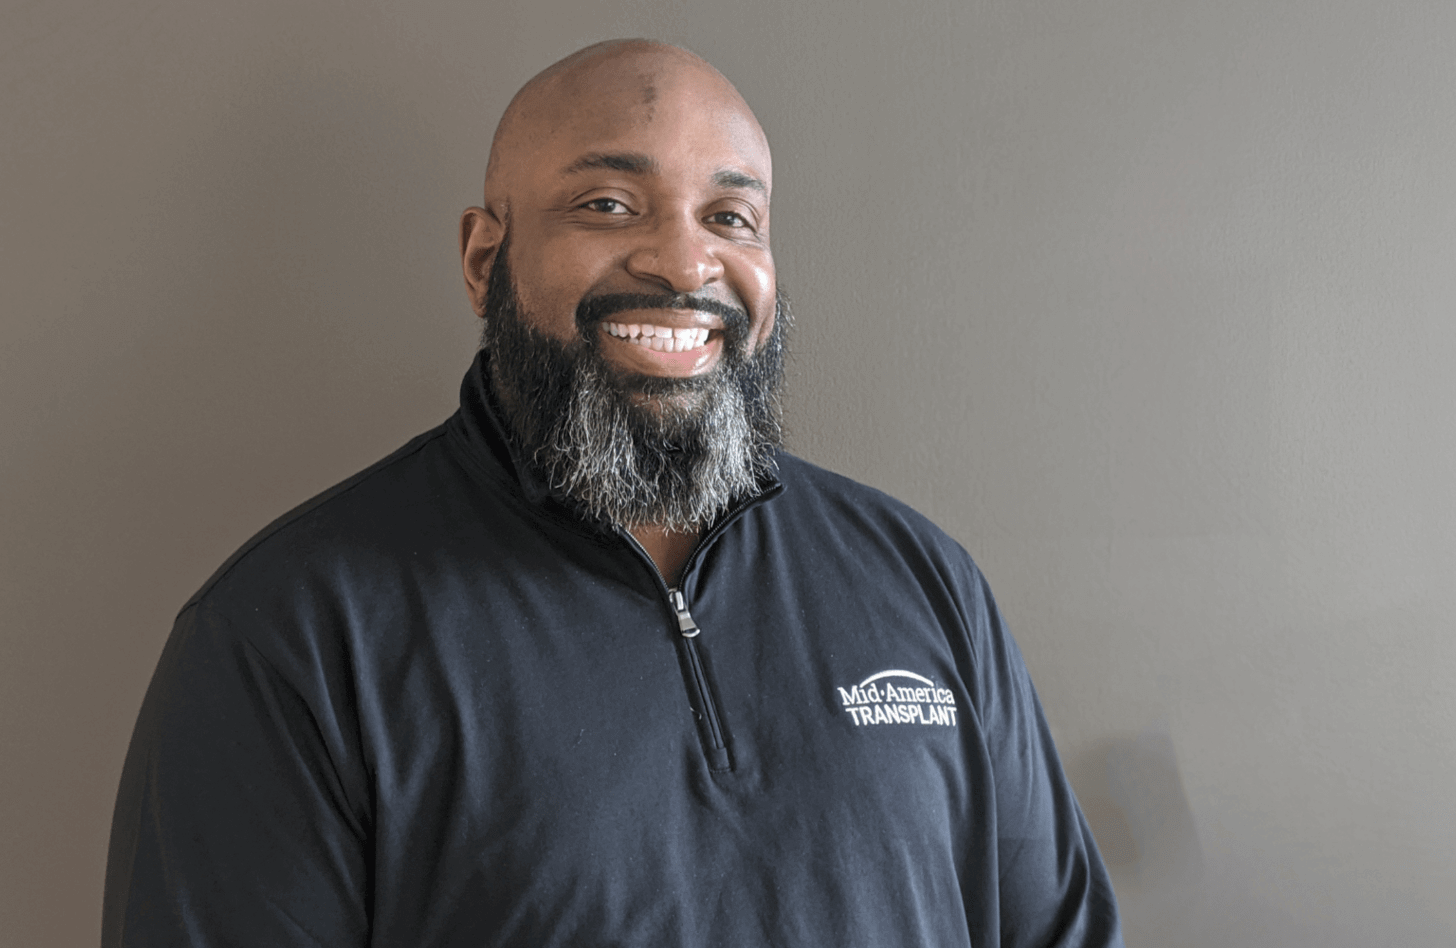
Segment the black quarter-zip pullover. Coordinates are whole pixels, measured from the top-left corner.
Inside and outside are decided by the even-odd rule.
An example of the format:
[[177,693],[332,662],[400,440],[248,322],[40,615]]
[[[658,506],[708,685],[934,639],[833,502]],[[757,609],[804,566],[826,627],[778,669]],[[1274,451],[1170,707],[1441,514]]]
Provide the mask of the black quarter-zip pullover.
[[1122,944],[1109,881],[1059,763],[1023,662],[976,567],[961,547],[902,503],[785,454],[777,478],[713,527],[671,590],[628,535],[581,521],[520,464],[490,409],[482,359],[475,360],[455,416],[384,460],[275,522],[236,553],[181,611],[147,694],[125,765],[111,837],[103,946],[486,948],[490,946],[874,946],[1109,946]]

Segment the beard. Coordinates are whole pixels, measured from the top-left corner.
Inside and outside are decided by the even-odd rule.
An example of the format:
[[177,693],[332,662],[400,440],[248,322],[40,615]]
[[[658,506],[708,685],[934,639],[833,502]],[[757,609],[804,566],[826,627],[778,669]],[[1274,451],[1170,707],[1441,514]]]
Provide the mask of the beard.
[[[626,529],[654,525],[672,532],[692,532],[714,521],[738,500],[759,492],[761,481],[775,471],[774,455],[782,446],[781,407],[785,333],[790,319],[787,296],[776,293],[776,318],[771,334],[755,352],[748,352],[750,322],[745,311],[717,301],[676,295],[611,294],[583,299],[576,311],[577,337],[566,343],[537,331],[522,311],[508,264],[508,235],[496,254],[488,279],[482,346],[486,350],[493,390],[507,429],[531,470],[554,491],[566,497],[582,516]],[[691,308],[715,313],[724,321],[722,358],[711,372],[688,378],[665,378],[620,372],[599,352],[600,323],[617,312],[658,308]]]

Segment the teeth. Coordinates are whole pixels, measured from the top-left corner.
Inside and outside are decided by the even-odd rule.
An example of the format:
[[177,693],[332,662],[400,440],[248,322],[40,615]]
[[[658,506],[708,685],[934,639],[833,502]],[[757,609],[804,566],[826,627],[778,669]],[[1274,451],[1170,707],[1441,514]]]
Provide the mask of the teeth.
[[688,351],[703,346],[708,340],[710,330],[703,328],[674,328],[647,324],[623,324],[608,322],[603,324],[607,333],[653,351],[674,352]]

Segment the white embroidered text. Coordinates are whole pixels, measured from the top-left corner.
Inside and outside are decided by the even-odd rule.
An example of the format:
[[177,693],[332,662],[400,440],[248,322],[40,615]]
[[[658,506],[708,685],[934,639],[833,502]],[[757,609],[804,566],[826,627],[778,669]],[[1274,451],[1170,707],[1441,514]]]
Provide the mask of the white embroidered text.
[[884,724],[918,724],[956,727],[957,710],[953,691],[936,686],[929,678],[903,670],[887,670],[868,677],[862,682],[847,689],[842,687],[836,689],[845,711],[850,714],[856,726]]

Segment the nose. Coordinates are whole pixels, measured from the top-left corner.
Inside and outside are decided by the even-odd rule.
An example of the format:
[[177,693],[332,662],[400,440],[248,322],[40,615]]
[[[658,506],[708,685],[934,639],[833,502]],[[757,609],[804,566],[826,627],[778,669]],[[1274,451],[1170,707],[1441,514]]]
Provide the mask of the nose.
[[626,264],[628,271],[635,276],[661,285],[676,293],[691,293],[721,278],[724,270],[714,245],[718,238],[691,214],[680,214],[661,220],[649,230],[639,231],[639,242],[629,254]]

